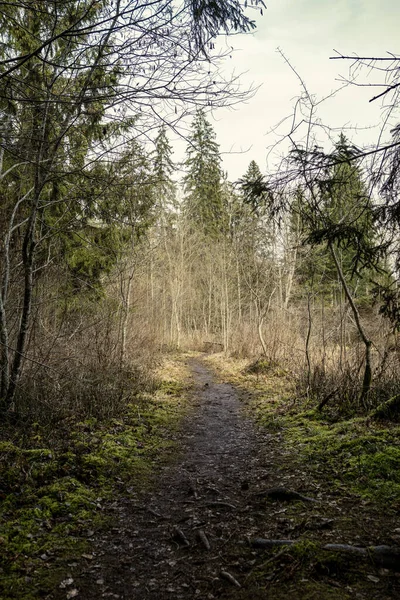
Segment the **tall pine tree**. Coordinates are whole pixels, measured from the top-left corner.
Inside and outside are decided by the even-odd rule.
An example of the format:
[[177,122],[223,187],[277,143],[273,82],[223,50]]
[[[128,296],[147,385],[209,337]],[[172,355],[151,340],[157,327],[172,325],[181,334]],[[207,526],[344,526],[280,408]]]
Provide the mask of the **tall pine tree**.
[[184,164],[187,172],[184,178],[184,189],[185,193],[184,204],[184,212],[188,220],[201,229],[204,233],[214,235],[224,229],[225,220],[222,187],[222,180],[221,159],[215,133],[203,110],[197,110],[192,126],[192,131],[189,137],[189,144],[187,148],[187,157]]
[[172,160],[173,151],[167,135],[165,123],[160,128],[155,143],[155,149],[152,154],[153,164],[154,192],[156,203],[156,208],[163,221],[176,207],[176,187],[171,175],[175,170],[175,166]]
[[357,296],[367,296],[371,273],[370,264],[376,234],[372,214],[372,206],[356,158],[356,151],[342,133],[335,147],[333,153],[327,157],[329,163],[325,174],[319,178],[313,194],[306,199],[299,190],[293,208],[294,213],[300,216],[303,239],[311,243],[311,248],[301,253],[307,257],[300,265],[299,275],[303,283],[313,280],[324,294],[331,295],[340,283],[338,279],[337,269],[329,249],[331,243],[336,250],[341,268],[349,281],[357,288]]

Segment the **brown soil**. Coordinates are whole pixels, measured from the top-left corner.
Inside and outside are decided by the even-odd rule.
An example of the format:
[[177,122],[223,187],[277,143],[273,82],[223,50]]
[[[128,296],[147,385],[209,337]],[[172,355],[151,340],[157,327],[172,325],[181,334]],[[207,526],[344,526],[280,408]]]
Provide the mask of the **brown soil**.
[[[68,583],[50,596],[55,600],[75,597],[85,600],[112,598],[127,600],[201,599],[226,598],[249,599],[265,598],[318,599],[332,598],[387,599],[400,597],[400,579],[395,573],[375,568],[370,562],[334,556],[314,548],[253,550],[247,540],[257,537],[274,539],[313,540],[318,543],[343,543],[363,546],[394,543],[393,531],[397,523],[389,518],[383,524],[380,513],[371,506],[361,505],[359,499],[332,491],[304,469],[301,473],[293,469],[278,432],[259,431],[246,415],[243,406],[245,399],[232,385],[215,381],[208,368],[200,361],[194,359],[191,364],[194,377],[193,410],[183,424],[180,435],[181,453],[178,459],[161,470],[150,492],[141,495],[130,489],[109,507],[110,514],[116,517],[116,526],[109,532],[93,536],[94,552],[69,566],[73,583]],[[281,486],[315,498],[318,502],[309,503],[267,500],[256,493],[262,489]],[[204,533],[210,547],[200,537]]]

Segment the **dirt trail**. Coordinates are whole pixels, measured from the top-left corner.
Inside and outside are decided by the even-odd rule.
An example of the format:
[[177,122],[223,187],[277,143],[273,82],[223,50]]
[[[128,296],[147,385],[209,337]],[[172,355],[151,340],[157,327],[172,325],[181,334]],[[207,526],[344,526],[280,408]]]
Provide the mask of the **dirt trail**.
[[[163,468],[151,493],[141,497],[133,492],[110,507],[117,516],[117,527],[96,540],[94,559],[71,565],[71,576],[79,593],[76,597],[83,600],[96,600],[102,598],[118,598],[122,600],[172,600],[228,598],[245,599],[278,598],[280,572],[284,572],[283,582],[299,571],[299,560],[291,558],[287,563],[284,555],[277,573],[265,577],[265,586],[252,582],[252,574],[259,564],[270,557],[251,550],[246,543],[246,537],[262,536],[272,538],[292,537],[296,539],[302,532],[301,527],[296,530],[285,503],[260,503],[255,497],[256,490],[283,484],[316,497],[318,489],[309,482],[303,487],[293,472],[285,472],[279,434],[260,433],[244,414],[238,391],[229,384],[216,382],[208,369],[199,361],[192,360],[191,365],[194,377],[193,410],[183,425],[180,437],[182,452],[175,464]],[[328,571],[329,592],[307,593],[308,579],[301,579],[290,593],[290,598],[349,598],[345,584],[341,586]],[[324,531],[325,508],[317,504],[300,508],[303,532],[307,525],[321,523]],[[388,598],[397,596],[374,591],[374,583],[370,582],[372,592],[356,593],[355,598]],[[66,600],[68,590],[59,589],[51,598]],[[326,532],[326,541],[334,534]],[[243,586],[237,588],[234,579]]]
[[[96,541],[97,549],[94,559],[85,566],[72,564],[71,573],[80,597],[88,600],[106,597],[123,599],[200,598],[214,598],[231,591],[234,584],[220,577],[224,570],[239,578],[236,552],[230,552],[230,542],[235,546],[244,539],[242,532],[252,519],[247,513],[247,490],[256,476],[258,457],[255,431],[251,422],[244,417],[237,391],[229,384],[215,382],[209,370],[200,361],[191,362],[195,383],[194,396],[194,409],[183,425],[181,434],[182,452],[179,462],[164,468],[153,493],[139,501],[127,498],[126,502],[115,507],[121,524],[113,530],[113,539],[108,535]],[[210,545],[210,551],[199,538],[199,531],[203,531]],[[186,537],[190,545],[186,546],[173,527],[178,528]],[[65,592],[60,591],[59,598],[66,597]]]

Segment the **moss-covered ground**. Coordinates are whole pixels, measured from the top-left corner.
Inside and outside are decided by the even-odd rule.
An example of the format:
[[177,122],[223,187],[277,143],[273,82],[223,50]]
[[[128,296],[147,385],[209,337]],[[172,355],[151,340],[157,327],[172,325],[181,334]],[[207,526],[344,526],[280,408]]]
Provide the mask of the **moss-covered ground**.
[[219,355],[212,355],[207,359],[223,376],[250,393],[249,400],[249,409],[260,425],[273,431],[279,430],[283,433],[287,448],[293,450],[293,456],[299,464],[306,465],[318,475],[329,480],[332,486],[342,490],[344,485],[347,490],[378,504],[400,510],[400,424],[384,420],[375,420],[368,417],[342,417],[340,411],[333,406],[319,412],[310,400],[296,399],[293,387],[284,370],[275,367],[262,369],[255,367],[247,361],[228,360]]
[[79,422],[71,417],[55,428],[45,428],[38,424],[15,424],[0,427],[0,599],[5,600],[28,600],[45,596],[66,576],[69,562],[91,558],[91,548],[96,531],[109,527],[112,523],[105,508],[113,498],[145,489],[158,464],[173,455],[175,446],[174,433],[187,409],[186,390],[188,383],[188,372],[182,361],[165,361],[159,373],[159,383],[154,392],[135,397],[119,417],[106,422],[90,419]]
[[[279,507],[276,518],[270,519],[275,506],[267,502],[267,518],[264,528],[269,538],[299,540],[300,544],[282,550],[266,551],[257,558],[256,567],[249,577],[247,585],[260,592],[260,597],[305,599],[346,598],[398,598],[398,578],[395,573],[377,568],[370,562],[349,559],[348,555],[334,554],[321,550],[324,543],[335,543],[366,547],[381,544],[400,546],[400,529],[398,523],[400,511],[400,427],[398,423],[376,420],[368,416],[344,416],[335,402],[320,413],[312,400],[296,398],[294,384],[285,370],[273,365],[255,365],[247,361],[227,358],[222,355],[209,355],[205,360],[221,379],[232,383],[241,390],[244,408],[271,440],[270,446],[267,441],[265,454],[268,474],[265,487],[272,478],[273,484],[300,491],[319,500],[318,504],[289,503]],[[274,559],[274,552],[280,558]]]

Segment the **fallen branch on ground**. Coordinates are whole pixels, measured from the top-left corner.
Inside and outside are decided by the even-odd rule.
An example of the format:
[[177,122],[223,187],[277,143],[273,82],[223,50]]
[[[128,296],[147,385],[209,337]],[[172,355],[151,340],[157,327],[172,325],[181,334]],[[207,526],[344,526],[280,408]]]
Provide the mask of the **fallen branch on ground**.
[[[372,560],[376,564],[382,567],[400,572],[400,547],[383,545],[367,547],[366,548],[342,544],[325,544],[321,549],[325,551],[336,552],[350,554],[354,556]],[[259,549],[268,549],[281,546],[292,546],[300,540],[276,540],[256,538],[250,541],[251,547]]]
[[297,492],[281,487],[277,487],[259,491],[252,495],[259,497],[267,497],[273,500],[284,501],[292,501],[299,500],[305,502],[319,502],[319,500],[305,496]]
[[229,572],[222,570],[221,569],[220,576],[229,582],[233,585],[239,588],[241,588],[241,585]]
[[227,502],[219,501],[211,501],[213,502],[208,502],[203,506],[208,507],[224,507],[234,509],[238,508],[236,506]]
[[202,530],[198,530],[197,534],[199,539],[203,545],[206,549],[208,552],[210,549],[210,544],[206,535],[204,531]]
[[174,526],[173,531],[173,538],[174,538],[185,545],[186,547],[190,546],[190,543],[181,529],[176,526]]
[[370,413],[370,417],[375,420],[381,420],[390,419],[394,420],[399,418],[400,412],[400,394],[394,396],[388,400],[382,403],[374,410]]

